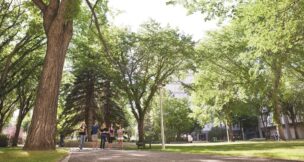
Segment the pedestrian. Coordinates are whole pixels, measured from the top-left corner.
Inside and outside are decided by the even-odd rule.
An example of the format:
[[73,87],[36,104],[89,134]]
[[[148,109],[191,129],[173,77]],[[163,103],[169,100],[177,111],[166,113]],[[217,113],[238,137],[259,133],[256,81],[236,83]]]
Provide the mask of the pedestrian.
[[84,143],[87,129],[87,127],[84,121],[83,121],[80,126],[79,130],[80,140],[80,144],[79,147],[81,151],[83,148]]
[[95,121],[94,125],[92,127],[92,137],[93,145],[93,149],[97,149],[98,145],[98,132],[99,126],[97,121]]
[[123,136],[124,130],[121,126],[120,124],[118,131],[117,129],[117,131],[118,139],[117,137],[118,143],[121,149],[123,149],[123,141],[124,137]]
[[101,135],[101,140],[100,147],[101,149],[105,149],[105,144],[107,140],[108,134],[108,127],[107,129],[104,123],[103,125],[100,129]]
[[112,147],[113,140],[115,140],[115,133],[114,135],[115,131],[113,127],[113,124],[111,124],[109,131],[109,138],[108,142],[109,144],[109,148],[113,148]]

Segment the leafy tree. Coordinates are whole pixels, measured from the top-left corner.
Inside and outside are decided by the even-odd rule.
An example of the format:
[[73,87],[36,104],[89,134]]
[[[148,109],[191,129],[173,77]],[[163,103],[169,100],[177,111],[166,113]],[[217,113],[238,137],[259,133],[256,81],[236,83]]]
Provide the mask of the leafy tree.
[[303,2],[287,0],[279,3],[273,1],[265,3],[262,1],[257,1],[243,7],[238,13],[239,20],[238,22],[242,24],[246,30],[246,37],[250,38],[248,46],[255,49],[254,56],[263,61],[268,68],[271,75],[271,89],[270,93],[275,121],[279,129],[280,138],[285,139],[284,132],[281,121],[282,106],[280,100],[282,92],[282,81],[285,71],[291,62],[289,58],[293,58],[297,53],[299,47],[298,43],[303,42],[303,38],[299,37],[299,33],[303,32],[302,28],[303,26]]
[[[212,66],[207,61],[207,65],[201,67],[200,73],[210,78],[205,77],[206,80],[210,80],[211,84],[204,85],[204,87],[211,89],[211,92],[205,92],[206,88],[202,91],[207,104],[222,103],[221,105],[231,102],[231,97],[236,98],[241,101],[250,103],[256,106],[256,110],[266,105],[273,110],[275,120],[279,128],[280,136],[284,140],[283,128],[280,120],[282,111],[282,96],[284,93],[282,88],[284,76],[289,73],[292,69],[295,74],[301,75],[301,66],[295,58],[302,60],[304,58],[299,55],[303,49],[301,43],[303,40],[298,34],[303,32],[302,27],[303,24],[302,11],[303,2],[297,1],[287,0],[281,2],[271,1],[265,3],[264,1],[247,1],[243,3],[240,1],[236,1],[237,7],[234,11],[229,31],[227,27],[222,31],[212,35],[210,43],[205,43],[202,52],[204,56],[199,58],[210,61]],[[197,9],[201,6],[205,7],[208,6],[208,2],[204,1],[192,2]],[[223,92],[221,98],[214,98],[213,93],[218,94],[219,90]],[[214,4],[218,4],[224,2],[220,0],[209,3]],[[201,12],[209,11],[203,8]]]
[[110,127],[111,123],[116,124],[124,123],[126,126],[128,123],[124,115],[124,113],[121,107],[126,105],[122,102],[123,98],[120,96],[120,93],[109,80],[110,80],[112,68],[104,61],[105,57],[98,52],[99,48],[93,43],[95,38],[90,26],[90,25],[85,22],[89,21],[90,15],[84,10],[76,21],[75,27],[76,27],[75,37],[72,41],[72,47],[69,53],[72,66],[72,74],[76,77],[73,83],[66,84],[63,89],[66,91],[64,107],[61,116],[60,114],[61,131],[60,129],[61,134],[68,134],[74,131],[74,128],[80,121],[85,120],[88,127],[88,137],[91,141],[91,128],[94,123],[94,120],[98,120],[101,123],[106,123],[107,127]]
[[122,90],[123,90],[128,98],[131,109],[134,116],[138,124],[139,141],[144,141],[144,124],[145,116],[150,109],[150,105],[159,85],[164,83],[168,80],[170,76],[182,68],[186,60],[186,56],[191,54],[193,43],[190,37],[178,34],[178,31],[168,28],[161,28],[159,24],[152,22],[143,25],[139,34],[124,32],[125,31],[111,32],[116,34],[111,34],[107,32],[101,32],[102,26],[98,18],[99,14],[94,9],[91,3],[88,0],[87,3],[91,11],[96,30],[98,41],[99,39],[103,52],[110,63],[115,70],[116,74],[116,80],[112,82]]
[[73,20],[80,9],[80,0],[51,0],[47,2],[40,0],[32,0],[35,5],[39,8],[43,18],[43,25],[47,40],[47,46],[45,59],[36,97],[32,120],[28,136],[25,144],[24,149],[29,150],[46,150],[55,149],[56,118],[58,101],[59,89],[65,57],[69,43],[72,37],[73,25]]
[[[168,97],[170,98],[165,99],[163,103],[164,119],[164,123],[166,130],[165,128],[166,140],[167,142],[180,141],[182,140],[181,137],[183,134],[187,134],[191,133],[194,129],[196,125],[196,123],[194,119],[189,116],[192,111],[191,111],[189,102],[185,99],[180,99],[174,98]],[[156,122],[155,120],[156,125],[160,125],[160,122],[159,113],[155,113],[157,114]],[[155,110],[159,112],[159,108]]]
[[26,82],[35,73],[35,69],[42,65],[39,60],[32,60],[38,58],[41,48],[44,44],[44,38],[39,30],[34,31],[34,30],[39,22],[34,21],[29,15],[23,7],[24,3],[17,3],[13,1],[0,1],[1,5],[1,11],[0,18],[1,16],[0,31],[0,90],[1,88],[0,97],[0,133],[4,125],[8,120],[11,116],[17,106],[18,100],[20,99],[16,93],[16,89]]
[[189,37],[183,36],[178,34],[177,31],[167,28],[162,28],[156,23],[153,22],[149,24],[146,24],[138,35],[132,34],[125,36],[119,36],[124,39],[117,45],[112,47],[111,49],[124,49],[118,52],[121,54],[116,56],[115,60],[109,60],[114,64],[116,69],[119,74],[115,84],[126,93],[133,114],[138,123],[139,141],[142,141],[144,137],[144,131],[143,133],[145,115],[149,112],[151,103],[155,95],[160,84],[167,82],[171,75],[175,73],[180,69],[182,69],[187,57],[185,56],[191,54],[192,43]]

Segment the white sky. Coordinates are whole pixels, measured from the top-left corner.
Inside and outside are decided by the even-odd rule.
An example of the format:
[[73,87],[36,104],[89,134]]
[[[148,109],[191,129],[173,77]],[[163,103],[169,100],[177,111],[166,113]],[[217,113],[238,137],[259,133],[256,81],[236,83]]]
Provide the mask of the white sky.
[[176,27],[186,34],[192,35],[194,40],[198,40],[202,38],[208,30],[216,29],[217,26],[215,21],[211,22],[205,22],[202,15],[198,13],[190,15],[187,15],[187,10],[179,5],[166,5],[166,0],[109,0],[109,6],[113,9],[122,11],[122,13],[116,16],[114,20],[114,24],[120,26],[126,26],[130,28],[134,31],[138,30],[139,25],[147,21],[151,18],[155,20],[165,26],[168,24],[172,27]]

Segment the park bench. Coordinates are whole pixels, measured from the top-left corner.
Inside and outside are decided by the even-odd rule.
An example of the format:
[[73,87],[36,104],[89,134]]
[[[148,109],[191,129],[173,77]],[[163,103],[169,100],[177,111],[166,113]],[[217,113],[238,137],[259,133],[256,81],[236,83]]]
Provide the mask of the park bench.
[[149,144],[149,149],[151,149],[151,145],[152,141],[150,140],[144,140],[146,141],[138,142],[140,141],[136,142],[136,144],[138,149],[142,148],[143,149],[147,148],[144,146],[147,144]]

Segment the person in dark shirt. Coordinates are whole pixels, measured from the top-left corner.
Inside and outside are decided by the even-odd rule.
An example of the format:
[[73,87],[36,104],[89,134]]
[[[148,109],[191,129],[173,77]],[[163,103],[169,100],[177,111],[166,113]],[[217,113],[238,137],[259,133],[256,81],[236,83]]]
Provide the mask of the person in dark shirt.
[[108,132],[108,127],[107,129],[104,123],[103,125],[100,129],[101,135],[101,140],[100,147],[101,149],[105,149],[105,144],[107,140]]
[[95,121],[95,123],[92,127],[92,140],[94,143],[93,144],[93,148],[96,149],[97,149],[98,145],[98,132],[99,126],[97,121]]

